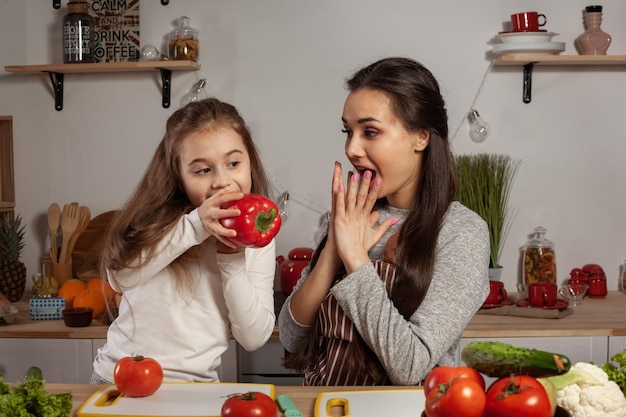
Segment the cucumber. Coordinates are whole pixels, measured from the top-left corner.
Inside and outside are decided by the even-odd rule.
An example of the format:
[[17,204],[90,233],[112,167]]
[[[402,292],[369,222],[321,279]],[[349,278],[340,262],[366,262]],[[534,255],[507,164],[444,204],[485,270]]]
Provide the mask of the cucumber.
[[488,376],[500,378],[513,374],[537,377],[545,377],[565,374],[571,367],[571,362],[567,356],[560,354],[533,349],[513,346],[500,342],[494,342],[472,341],[463,350],[461,356],[466,365]]

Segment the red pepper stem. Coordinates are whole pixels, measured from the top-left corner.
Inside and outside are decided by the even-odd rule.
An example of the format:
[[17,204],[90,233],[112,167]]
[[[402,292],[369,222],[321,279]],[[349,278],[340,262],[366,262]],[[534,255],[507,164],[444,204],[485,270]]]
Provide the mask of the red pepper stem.
[[277,211],[273,208],[271,208],[266,212],[261,212],[255,217],[255,221],[256,229],[260,232],[266,232],[269,230],[277,215]]

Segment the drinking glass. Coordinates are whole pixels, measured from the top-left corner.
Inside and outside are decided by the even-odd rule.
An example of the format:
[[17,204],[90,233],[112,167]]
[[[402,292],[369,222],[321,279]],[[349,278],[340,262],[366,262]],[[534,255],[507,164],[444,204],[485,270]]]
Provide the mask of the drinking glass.
[[559,289],[559,294],[563,297],[568,300],[571,306],[577,306],[582,303],[582,299],[585,295],[589,287],[588,284],[581,282],[568,282]]

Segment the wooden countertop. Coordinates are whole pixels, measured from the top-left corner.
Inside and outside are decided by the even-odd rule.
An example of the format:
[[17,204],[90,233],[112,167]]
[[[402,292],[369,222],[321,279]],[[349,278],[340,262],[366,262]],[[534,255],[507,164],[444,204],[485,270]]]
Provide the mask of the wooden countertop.
[[[603,299],[595,299],[585,298],[580,306],[572,307],[574,313],[559,319],[545,319],[490,315],[475,315],[463,333],[463,337],[473,338],[488,337],[533,337],[550,336],[554,337],[573,336],[626,336],[626,294],[616,291],[612,291]],[[108,326],[104,325],[100,319],[95,319],[90,326],[79,328],[66,327],[63,320],[32,321],[29,317],[29,305],[27,299],[13,304],[20,310],[13,324],[0,326],[0,338],[48,338],[91,339],[105,339]],[[272,337],[276,338],[279,332],[275,331]]]
[[[314,417],[314,412],[315,400],[318,394],[323,392],[340,391],[348,391],[357,390],[361,391],[368,390],[395,390],[402,389],[402,387],[381,386],[371,387],[349,387],[313,387],[291,386],[276,386],[276,396],[284,394],[289,395],[299,409],[305,417]],[[46,384],[46,389],[48,392],[55,393],[71,392],[73,397],[73,408],[70,417],[75,417],[77,409],[96,391],[103,385],[75,384]],[[284,416],[279,408],[278,416]]]

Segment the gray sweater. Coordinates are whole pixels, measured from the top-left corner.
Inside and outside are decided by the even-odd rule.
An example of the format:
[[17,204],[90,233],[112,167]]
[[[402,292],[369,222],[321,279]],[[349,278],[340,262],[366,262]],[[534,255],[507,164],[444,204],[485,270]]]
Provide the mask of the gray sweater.
[[[347,276],[330,290],[353,323],[366,343],[377,355],[394,385],[416,385],[436,366],[454,366],[456,362],[456,352],[463,330],[480,307],[488,294],[489,237],[486,223],[475,213],[459,203],[454,201],[446,214],[438,240],[434,273],[431,284],[422,303],[407,322],[394,306],[372,264],[366,264]],[[312,329],[295,321],[289,308],[292,296],[288,296],[279,315],[280,340],[288,351],[293,351]],[[393,226],[387,233],[369,252],[370,259],[382,259],[384,246],[388,238],[399,230],[408,211],[386,206],[379,210],[379,223],[391,217],[400,217],[402,221]],[[295,293],[310,272],[307,266],[294,289]]]

